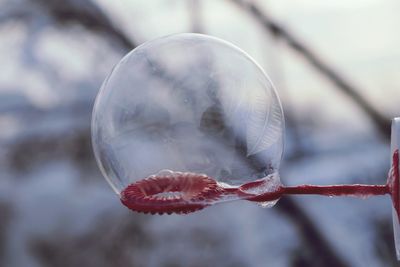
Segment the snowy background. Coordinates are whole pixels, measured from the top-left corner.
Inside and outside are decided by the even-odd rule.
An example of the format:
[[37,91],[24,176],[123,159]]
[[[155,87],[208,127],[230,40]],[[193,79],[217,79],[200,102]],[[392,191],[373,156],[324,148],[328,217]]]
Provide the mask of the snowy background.
[[[123,207],[100,173],[94,161],[90,141],[90,117],[95,96],[105,77],[126,52],[145,41],[159,36],[180,32],[202,32],[228,40],[246,51],[265,68],[276,86],[282,100],[287,120],[285,157],[280,171],[284,184],[385,183],[390,159],[388,129],[390,118],[400,115],[400,38],[398,32],[400,24],[400,2],[394,0],[308,1],[166,0],[161,1],[105,0],[0,0],[0,266],[32,267],[41,266],[231,266],[399,266],[395,259],[391,220],[391,205],[388,197],[377,197],[363,200],[351,198],[330,198],[305,196],[281,199],[273,209],[264,209],[244,201],[220,205],[186,216],[151,216],[132,213]],[[311,65],[304,53],[293,48],[286,36],[267,26],[271,19],[314,54],[356,92],[356,98],[343,91],[343,84],[335,83],[319,68]]]

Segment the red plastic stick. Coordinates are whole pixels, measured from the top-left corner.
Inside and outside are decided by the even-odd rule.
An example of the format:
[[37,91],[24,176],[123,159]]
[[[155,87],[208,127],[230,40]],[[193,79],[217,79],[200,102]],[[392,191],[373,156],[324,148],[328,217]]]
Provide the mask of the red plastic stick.
[[400,219],[399,186],[399,153],[398,150],[393,153],[393,165],[389,174],[387,185],[375,185],[353,184],[320,186],[318,185],[278,186],[271,191],[256,195],[252,193],[252,189],[256,189],[269,182],[265,180],[260,180],[244,184],[242,186],[233,188],[225,188],[220,185],[213,179],[204,175],[176,172],[168,175],[154,176],[144,179],[130,185],[121,192],[121,202],[130,209],[135,211],[154,214],[173,213],[184,214],[196,211],[213,204],[223,197],[230,196],[251,201],[258,202],[274,201],[285,195],[311,195],[336,196],[348,196],[365,198],[365,197],[389,194],[392,198],[393,205]]

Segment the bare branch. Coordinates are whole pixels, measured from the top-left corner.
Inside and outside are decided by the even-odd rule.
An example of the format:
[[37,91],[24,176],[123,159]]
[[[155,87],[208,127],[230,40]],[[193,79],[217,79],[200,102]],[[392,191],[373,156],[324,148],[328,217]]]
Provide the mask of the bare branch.
[[202,3],[198,0],[191,0],[189,1],[188,2],[189,13],[191,20],[191,26],[192,32],[199,33],[200,33],[204,32],[203,28],[202,17]]
[[67,0],[69,1],[57,0],[50,1],[44,0],[35,0],[37,4],[57,21],[61,24],[73,23],[77,23],[91,31],[101,33],[109,36],[110,40],[117,41],[122,45],[123,49],[129,51],[136,47],[136,44],[120,29],[114,25],[108,15],[103,12],[103,10],[90,0]]
[[336,86],[336,88],[345,94],[369,116],[375,126],[387,140],[390,136],[390,120],[383,115],[360,94],[361,90],[341,76],[335,69],[327,64],[319,57],[306,45],[287,30],[275,21],[258,6],[255,3],[243,0],[231,0],[232,2],[241,7],[255,18],[255,20],[263,26],[263,28],[275,37],[284,40],[289,47],[300,55],[318,72],[325,77]]
[[323,234],[318,230],[318,228],[310,218],[298,204],[290,197],[286,197],[281,199],[277,205],[279,207],[278,211],[280,212],[291,221],[294,222],[294,226],[298,228],[298,232],[308,248],[310,248],[311,258],[314,266],[338,267],[342,267],[349,266],[348,263],[344,262],[340,257],[329,244],[329,242],[325,239]]

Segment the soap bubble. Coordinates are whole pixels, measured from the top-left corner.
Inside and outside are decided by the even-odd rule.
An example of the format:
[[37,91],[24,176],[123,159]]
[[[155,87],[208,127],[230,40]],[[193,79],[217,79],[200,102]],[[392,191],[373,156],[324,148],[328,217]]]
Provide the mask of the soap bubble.
[[[149,177],[164,176],[180,173],[187,178],[194,174],[206,177],[210,177],[225,188],[237,187],[250,182],[274,176],[275,185],[279,180],[277,173],[282,155],[283,145],[284,118],[279,98],[271,82],[259,65],[240,49],[229,43],[213,37],[197,34],[177,34],[150,41],[138,47],[125,56],[116,66],[104,82],[96,100],[92,121],[92,140],[96,159],[104,175],[115,191],[119,194],[128,186]],[[174,198],[179,196],[165,196],[165,198]]]

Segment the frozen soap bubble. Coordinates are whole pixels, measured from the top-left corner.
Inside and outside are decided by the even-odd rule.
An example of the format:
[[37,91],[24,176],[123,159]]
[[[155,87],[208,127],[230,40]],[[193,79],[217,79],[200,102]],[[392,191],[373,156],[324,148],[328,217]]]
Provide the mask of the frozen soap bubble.
[[213,37],[197,34],[177,34],[147,42],[127,54],[116,66],[104,82],[96,100],[92,121],[92,140],[96,159],[106,179],[120,196],[123,203],[133,210],[156,213],[187,213],[217,202],[237,199],[260,194],[273,189],[280,185],[277,172],[283,151],[284,118],[279,98],[271,82],[259,65],[244,52],[231,44]]

